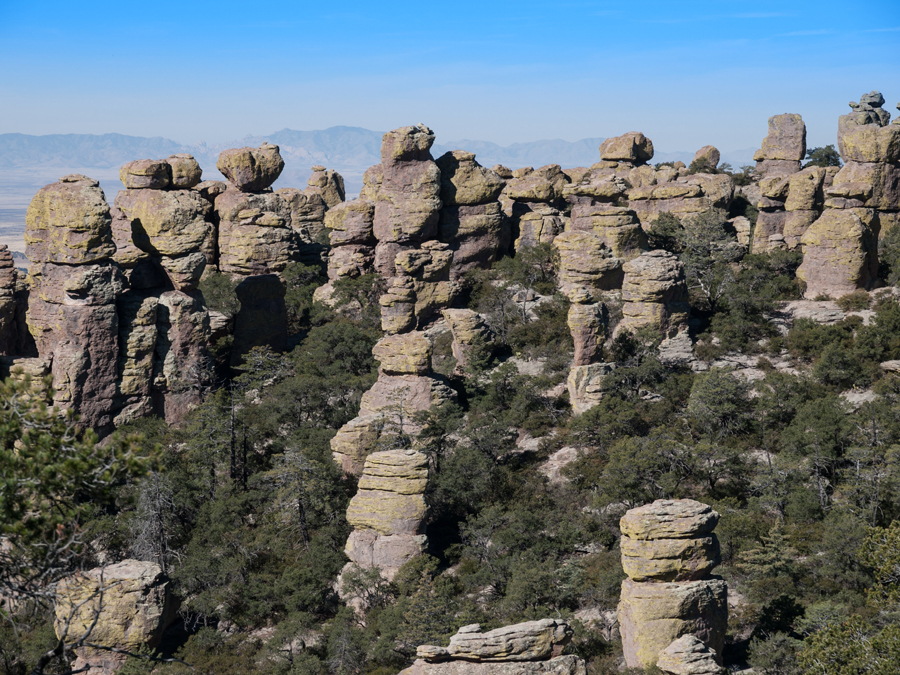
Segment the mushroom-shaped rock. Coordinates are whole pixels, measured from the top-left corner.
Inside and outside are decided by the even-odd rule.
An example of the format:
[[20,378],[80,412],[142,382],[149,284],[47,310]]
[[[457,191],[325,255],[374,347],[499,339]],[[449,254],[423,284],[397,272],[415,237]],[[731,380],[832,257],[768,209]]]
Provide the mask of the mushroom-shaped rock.
[[667,675],[726,675],[727,670],[717,663],[715,652],[694,635],[687,634],[678,638],[662,651],[656,664],[659,669]]
[[640,132],[629,132],[620,136],[606,139],[601,144],[599,148],[602,160],[643,164],[653,158],[654,150],[652,141]]
[[112,238],[110,209],[98,182],[83,175],[73,174],[62,177],[58,182],[41,188],[31,201],[26,214],[26,229],[25,233],[26,255],[32,263],[60,263],[73,265],[92,263],[110,258],[116,252]]
[[216,164],[219,171],[236,187],[243,192],[260,192],[270,187],[279,177],[284,167],[284,163],[278,146],[264,143],[258,148],[246,147],[226,150],[221,153]]

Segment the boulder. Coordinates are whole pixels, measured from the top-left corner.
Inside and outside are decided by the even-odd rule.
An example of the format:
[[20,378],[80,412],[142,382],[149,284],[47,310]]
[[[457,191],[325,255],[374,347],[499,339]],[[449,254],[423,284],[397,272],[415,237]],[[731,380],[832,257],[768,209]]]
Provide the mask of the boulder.
[[645,164],[653,158],[654,152],[652,141],[639,132],[629,132],[620,136],[606,139],[601,144],[599,148],[602,160],[621,162],[628,162],[634,164]]
[[131,240],[136,248],[151,255],[176,256],[198,251],[208,235],[210,224],[206,221],[211,209],[209,202],[202,198],[198,192],[191,190],[152,190],[143,189],[119,191],[114,204],[131,222]]
[[450,639],[449,646],[445,649],[428,646],[422,646],[417,649],[417,655],[427,661],[460,660],[480,662],[541,661],[560,656],[563,649],[571,640],[574,634],[573,630],[566,622],[556,619],[543,619],[502,627],[482,634],[480,624],[465,625]]
[[432,344],[424,333],[420,332],[407,333],[387,336],[381,339],[373,348],[373,357],[380,362],[380,371],[386,374],[393,375],[415,374],[423,375],[431,371]]
[[98,262],[111,258],[116,250],[112,238],[110,209],[98,182],[83,175],[73,174],[62,177],[58,182],[41,188],[30,202],[26,215],[25,241],[27,258],[33,263],[57,263],[74,265]]
[[195,158],[189,154],[180,153],[171,155],[166,161],[171,168],[171,178],[173,187],[181,189],[188,189],[193,188],[202,182],[202,170]]
[[472,206],[495,201],[506,184],[505,180],[492,170],[484,168],[476,161],[474,153],[459,150],[446,153],[435,161],[441,172],[441,200],[444,206]]
[[224,273],[243,276],[262,275],[281,272],[297,255],[297,243],[291,225],[290,205],[276,193],[252,194],[230,189],[217,198],[215,206],[219,221],[219,270]]
[[615,367],[615,363],[596,363],[588,365],[576,365],[570,370],[567,380],[567,389],[569,393],[570,403],[574,414],[579,415],[597,404],[603,396],[603,378],[612,372]]
[[869,290],[876,281],[878,268],[877,253],[877,238],[868,225],[874,218],[873,212],[863,209],[828,209],[802,234],[801,243],[804,257],[796,275],[806,283],[805,297],[813,299],[821,295],[837,298],[859,289]]
[[617,333],[626,330],[634,331],[646,327],[657,330],[666,337],[672,337],[686,328],[690,309],[686,283],[682,264],[674,254],[661,250],[652,250],[644,253],[623,265],[624,276],[622,284],[623,318],[615,329]]
[[308,185],[311,190],[320,195],[329,209],[333,208],[345,200],[345,190],[343,177],[335,171],[326,169],[323,165],[312,166],[312,173],[308,181]]
[[715,528],[719,520],[719,514],[706,504],[687,499],[680,500],[657,500],[652,503],[629,510],[620,520],[620,528],[623,535],[636,540],[681,539],[690,539],[709,535]]
[[716,168],[718,166],[721,156],[719,151],[715,146],[707,145],[699,149],[695,154],[692,160],[691,164],[697,166],[704,166],[712,168]]
[[684,635],[693,634],[718,655],[722,654],[727,623],[727,584],[721,579],[714,578],[702,580],[679,583],[642,583],[627,579],[623,582],[618,610],[619,624],[626,664],[630,667],[648,667],[655,664],[661,652],[676,639]]
[[[176,618],[177,603],[170,591],[170,582],[156,563],[126,560],[116,564],[92,569],[85,573],[67,577],[58,584],[54,625],[58,638],[66,636],[69,641],[79,638],[90,629],[89,642],[133,652],[156,648],[165,630]],[[125,663],[126,655],[83,647],[78,650],[73,669],[88,668],[99,671],[103,675],[114,672]]]
[[366,457],[376,450],[378,443],[386,429],[390,431],[389,421],[384,413],[358,416],[340,428],[330,442],[333,458],[345,473],[357,476],[361,474]]
[[562,197],[564,188],[569,182],[569,177],[563,172],[558,164],[549,164],[527,174],[509,181],[506,186],[505,193],[510,199],[526,202],[551,202]]
[[753,159],[758,162],[766,160],[776,160],[790,162],[799,162],[803,160],[806,154],[806,127],[800,115],[787,113],[770,117],[768,123],[768,134],[762,142],[761,149],[756,152]]
[[552,242],[559,255],[558,277],[561,290],[573,301],[590,302],[603,291],[618,288],[622,282],[622,262],[614,256],[601,237],[593,232],[571,230],[558,235]]
[[229,182],[242,192],[261,192],[271,186],[280,175],[284,167],[284,163],[278,146],[264,143],[258,148],[246,147],[226,150],[221,153],[217,162],[217,169],[227,178]]
[[726,675],[728,671],[717,663],[717,654],[694,635],[684,635],[674,641],[661,652],[656,664],[659,669],[666,675]]
[[172,184],[172,165],[165,160],[138,160],[127,163],[120,168],[119,177],[124,186],[129,189],[153,189],[160,190],[169,188]]

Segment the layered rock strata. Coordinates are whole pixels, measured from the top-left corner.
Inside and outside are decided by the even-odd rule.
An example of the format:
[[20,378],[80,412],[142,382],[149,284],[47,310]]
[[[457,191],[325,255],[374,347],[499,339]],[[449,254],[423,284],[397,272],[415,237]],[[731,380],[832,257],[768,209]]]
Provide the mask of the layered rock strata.
[[111,258],[116,249],[112,239],[110,210],[98,182],[81,175],[69,175],[41,189],[32,200],[26,215],[26,254],[31,262],[30,273],[31,288],[27,314],[28,329],[34,339],[39,358],[51,363],[54,404],[66,408],[71,407],[79,414],[81,425],[105,432],[111,430],[118,402],[116,356],[119,352],[116,298],[124,289],[123,276]]
[[555,237],[566,229],[568,219],[565,213],[566,205],[563,196],[564,187],[570,183],[570,178],[563,172],[558,164],[550,164],[534,170],[530,167],[513,171],[513,177],[507,181],[500,198],[506,215],[510,220],[511,236],[514,240],[513,247],[515,251],[541,243],[552,243]]
[[359,415],[342,427],[331,441],[334,459],[348,473],[359,475],[369,454],[387,444],[400,445],[412,443],[420,428],[414,418],[416,414],[455,399],[455,392],[432,373],[432,344],[422,331],[387,336],[374,345],[373,354],[380,363],[378,379],[371,389],[363,394]]
[[348,523],[354,528],[347,541],[345,552],[353,565],[366,569],[376,567],[389,581],[403,564],[424,552],[427,546],[425,527],[426,506],[424,496],[428,475],[428,460],[424,454],[410,449],[375,452],[367,457],[359,482],[357,494],[351,499],[347,512]]
[[796,114],[784,113],[770,117],[768,121],[768,132],[761,145],[754,155],[757,173],[767,176],[782,176],[791,174],[800,170],[800,164],[806,154],[806,127],[800,115]]
[[675,639],[692,634],[715,652],[716,662],[720,664],[727,622],[727,585],[722,579],[710,576],[710,571],[720,562],[718,542],[713,532],[720,516],[708,506],[691,500],[658,500],[651,504],[630,510],[620,520],[623,569],[629,577],[623,582],[618,614],[626,665],[643,668],[655,665],[661,654]]
[[425,645],[417,649],[418,660],[409,668],[401,672],[405,675],[488,675],[498,673],[502,675],[535,675],[544,673],[558,675],[584,675],[585,663],[575,655],[562,656],[561,652],[571,639],[574,632],[566,623],[551,618],[503,627],[482,634],[480,624],[464,626],[452,637],[447,648]]
[[644,328],[658,331],[663,338],[671,338],[686,330],[690,311],[686,281],[682,264],[675,255],[663,250],[652,250],[623,265],[624,278],[622,286],[623,317],[616,328],[616,333],[627,330],[634,332]]
[[805,260],[796,273],[806,284],[806,297],[813,298],[824,295],[836,298],[859,289],[870,290],[877,282],[878,260],[877,243],[880,232],[895,225],[900,217],[900,125],[889,124],[890,116],[882,107],[884,100],[878,91],[862,96],[859,103],[851,102],[852,112],[839,118],[838,131],[838,145],[845,164],[834,176],[831,185],[825,185],[824,212],[809,227],[800,240]]
[[[103,646],[136,652],[157,647],[165,630],[176,618],[177,603],[170,591],[170,582],[156,563],[126,560],[116,564],[93,569],[83,574],[68,577],[58,584],[54,624],[57,636],[72,641],[80,638],[90,629],[89,642]],[[82,646],[76,652],[77,658],[72,667],[75,671],[82,668],[108,675],[117,671],[125,663],[126,655]]]

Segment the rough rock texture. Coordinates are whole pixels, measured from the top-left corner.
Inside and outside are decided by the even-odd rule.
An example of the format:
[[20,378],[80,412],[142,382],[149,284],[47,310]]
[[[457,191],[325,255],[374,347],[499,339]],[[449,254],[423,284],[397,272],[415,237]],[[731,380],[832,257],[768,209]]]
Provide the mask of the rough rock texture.
[[714,651],[716,660],[720,663],[727,623],[727,585],[723,580],[709,576],[710,571],[720,562],[718,541],[712,532],[720,517],[708,506],[692,500],[658,500],[650,504],[628,511],[620,520],[623,569],[629,577],[623,583],[618,615],[626,664],[630,667],[648,667],[655,664],[661,652],[677,638],[691,633]]
[[401,250],[394,257],[395,276],[391,278],[386,292],[379,300],[382,310],[382,330],[391,333],[398,333],[416,328],[452,304],[460,289],[459,283],[450,280],[450,267],[454,256],[448,245],[435,241],[421,243],[421,248]]
[[17,304],[15,295],[18,279],[18,275],[14,265],[13,258],[6,245],[0,245],[0,356],[9,356],[15,354],[18,340],[18,328],[16,320],[16,314]]
[[604,303],[594,303],[586,304],[572,303],[568,311],[567,324],[572,334],[574,346],[574,353],[573,366],[582,366],[594,363],[602,355],[602,345],[606,338],[608,319],[607,309]]
[[326,169],[325,166],[317,165],[312,167],[312,174],[308,180],[308,184],[310,191],[320,195],[329,209],[333,208],[345,200],[345,190],[343,177],[335,171]]
[[219,221],[219,270],[224,273],[243,276],[270,274],[281,272],[297,255],[297,244],[291,224],[291,210],[289,204],[277,193],[253,193],[230,189],[216,199],[215,206]]
[[[114,204],[131,222],[131,241],[136,248],[148,254],[159,256],[177,256],[198,251],[208,235],[210,226],[207,220],[210,209],[209,202],[203,199],[198,192],[191,190],[130,189],[118,192]],[[127,237],[127,226],[124,233]]]
[[635,331],[642,328],[651,328],[659,331],[662,336],[670,338],[687,328],[689,312],[688,294],[682,265],[675,255],[662,250],[647,251],[623,266],[624,278],[622,286],[623,318],[615,329],[617,333],[626,330]]
[[712,168],[716,168],[718,165],[721,157],[720,152],[715,146],[707,145],[699,149],[695,154],[691,163],[693,165],[703,165]]
[[753,233],[752,252],[763,253],[777,248],[798,249],[803,235],[809,227],[819,216],[823,207],[825,180],[828,172],[823,167],[809,167],[798,172],[787,175],[775,174],[761,179],[759,183],[760,197],[757,203],[760,213]]
[[877,236],[870,227],[874,217],[873,211],[864,209],[826,209],[822,216],[813,223],[801,238],[804,259],[796,275],[806,283],[805,297],[813,299],[821,295],[837,298],[859,289],[870,289],[877,278],[878,263],[877,258]]
[[191,154],[178,154],[170,155],[166,162],[171,166],[172,185],[177,188],[188,189],[195,187],[202,181],[202,170],[195,158]]
[[451,347],[452,353],[457,362],[456,372],[463,374],[474,356],[483,358],[489,354],[493,346],[494,335],[480,314],[468,309],[444,309],[442,315],[449,325],[453,340]]
[[475,159],[475,154],[463,151],[452,151],[441,156],[436,162],[441,172],[441,199],[443,206],[441,211],[438,232],[439,240],[449,245],[454,254],[450,275],[451,279],[458,279],[469,270],[478,267],[487,267],[496,260],[509,244],[509,225],[502,212],[498,197],[506,184],[505,180],[492,170],[482,167]]
[[265,143],[258,148],[252,148],[248,147],[226,150],[221,153],[216,164],[219,171],[239,190],[245,192],[260,192],[270,187],[280,175],[284,167],[284,161],[281,156],[278,146]]
[[413,332],[404,334],[385,336],[373,347],[373,356],[380,364],[380,372],[392,375],[403,375],[408,374],[423,375],[431,371],[432,346],[430,341],[422,332]]
[[[144,648],[152,648],[158,645],[165,630],[176,618],[177,604],[169,591],[169,581],[157,564],[133,560],[126,560],[117,564],[93,569],[83,574],[68,577],[59,583],[54,624],[57,635],[61,637],[68,623],[68,640],[79,637],[97,620],[90,634],[90,642],[137,652]],[[103,675],[114,672],[124,663],[125,656],[105,651],[80,648],[73,669],[91,666],[91,672],[99,672]],[[102,588],[102,605],[99,597]]]
[[32,263],[54,263],[74,265],[98,262],[110,258],[115,252],[112,236],[110,210],[98,182],[85,176],[74,174],[63,177],[56,183],[41,188],[30,203],[26,215],[26,229],[25,233],[26,255]]
[[402,671],[400,675],[585,675],[586,669],[584,661],[575,655],[567,655],[558,657],[545,661],[489,663],[475,663],[464,661],[452,661],[437,663],[429,663],[423,660],[416,660],[413,665]]
[[639,132],[629,132],[621,136],[606,139],[600,146],[601,159],[609,161],[627,162],[637,165],[646,163],[653,158],[654,152],[652,141]]
[[119,393],[122,398],[120,406],[122,410],[114,420],[117,425],[128,422],[151,413],[153,409],[152,394],[154,359],[158,334],[158,297],[153,293],[131,290],[120,296],[117,301],[117,309],[119,321],[119,346],[118,365]]
[[540,661],[559,656],[574,634],[573,629],[563,621],[555,619],[543,619],[502,627],[482,634],[480,624],[474,624],[462,627],[450,640],[447,648],[425,645],[417,648],[417,656],[431,662],[451,660],[463,660],[473,662]]
[[357,493],[351,500],[347,513],[347,521],[354,529],[349,538],[345,550],[352,563],[364,568],[377,567],[386,578],[391,579],[404,563],[423,552],[427,545],[427,538],[424,534],[426,507],[424,496],[428,475],[428,459],[424,454],[411,449],[376,452],[366,458]]
[[754,159],[757,163],[757,172],[767,175],[786,175],[800,170],[800,163],[806,155],[806,126],[799,114],[786,114],[772,116],[768,122],[768,133],[760,148],[754,155]]
[[561,291],[573,302],[592,302],[598,297],[601,291],[619,288],[622,283],[622,263],[613,254],[601,238],[593,232],[573,230],[561,234],[553,240],[554,248],[558,251],[560,260],[558,272],[558,278]]
[[716,662],[717,654],[694,635],[684,635],[674,641],[662,651],[656,664],[659,669],[667,675],[725,675],[728,671]]
[[567,379],[567,387],[573,412],[577,415],[582,413],[596,405],[603,396],[602,385],[602,378],[612,372],[615,367],[615,363],[596,363],[588,365],[576,365],[571,369]]
[[246,277],[234,290],[240,303],[240,309],[235,317],[233,350],[231,356],[232,366],[238,366],[249,351],[256,347],[268,347],[277,352],[284,350],[287,338],[287,311],[285,303],[285,285],[276,274]]

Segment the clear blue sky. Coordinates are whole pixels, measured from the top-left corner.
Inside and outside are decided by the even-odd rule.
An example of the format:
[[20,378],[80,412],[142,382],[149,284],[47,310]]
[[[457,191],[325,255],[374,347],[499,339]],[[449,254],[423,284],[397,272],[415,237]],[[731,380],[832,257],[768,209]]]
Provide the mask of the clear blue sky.
[[770,114],[798,111],[808,123],[811,145],[833,142],[837,116],[847,111],[846,102],[874,88],[883,91],[892,112],[900,96],[900,0],[790,2],[786,1],[539,2],[495,0],[440,2],[363,2],[332,0],[277,2],[208,2],[196,0],[137,2],[0,0],[0,133],[116,133],[168,137],[186,143],[224,141],[283,129],[317,129],[342,124],[381,130],[422,121],[436,130],[440,140],[483,139],[503,144],[548,138],[575,139],[642,130],[663,150],[690,150],[710,142],[725,150],[759,146]]

